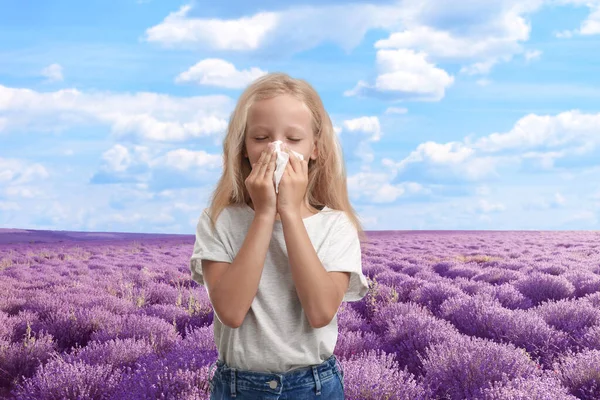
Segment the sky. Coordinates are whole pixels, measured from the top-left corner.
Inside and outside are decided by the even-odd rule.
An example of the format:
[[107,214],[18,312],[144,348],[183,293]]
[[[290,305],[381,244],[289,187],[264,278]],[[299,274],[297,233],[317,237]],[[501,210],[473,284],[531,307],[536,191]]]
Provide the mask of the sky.
[[193,234],[201,212],[207,207],[222,168],[222,144],[230,115],[241,93],[253,80],[269,72],[282,72],[308,81],[321,96],[343,148],[350,200],[366,230],[600,230],[600,0],[465,0],[458,2],[423,0],[385,1],[227,1],[101,0],[0,0],[0,228],[51,230]]

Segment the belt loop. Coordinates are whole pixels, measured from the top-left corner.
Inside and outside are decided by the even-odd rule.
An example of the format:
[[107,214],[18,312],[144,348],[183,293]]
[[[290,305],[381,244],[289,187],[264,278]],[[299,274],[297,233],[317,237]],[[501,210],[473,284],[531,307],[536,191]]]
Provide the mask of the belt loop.
[[230,384],[231,392],[231,397],[236,397],[236,370],[235,368],[231,368],[231,386]]
[[320,396],[321,394],[321,384],[318,373],[317,368],[317,367],[313,365],[312,368],[313,373],[316,385],[316,395]]
[[208,373],[209,377],[210,378],[211,378],[211,374],[213,367],[217,367],[217,361],[214,361],[214,362],[210,364]]
[[212,379],[211,374],[213,367],[217,366],[217,361],[215,361],[209,365],[207,374],[207,378],[203,384],[202,387],[205,393],[207,393],[208,388],[210,387],[210,383],[211,379]]
[[335,360],[336,361],[336,365],[340,366],[338,368],[340,371],[342,375],[343,377],[344,375],[343,367],[341,363],[336,356]]

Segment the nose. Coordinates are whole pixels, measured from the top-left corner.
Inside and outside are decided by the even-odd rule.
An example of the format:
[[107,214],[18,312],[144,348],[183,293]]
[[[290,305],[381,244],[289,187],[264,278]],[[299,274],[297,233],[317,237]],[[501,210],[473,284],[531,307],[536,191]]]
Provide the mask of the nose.
[[280,144],[280,148],[281,150],[285,150],[287,147],[287,145],[283,142],[281,140],[277,140],[272,142],[271,141],[268,145],[269,150],[270,149],[274,148],[276,143],[278,143]]

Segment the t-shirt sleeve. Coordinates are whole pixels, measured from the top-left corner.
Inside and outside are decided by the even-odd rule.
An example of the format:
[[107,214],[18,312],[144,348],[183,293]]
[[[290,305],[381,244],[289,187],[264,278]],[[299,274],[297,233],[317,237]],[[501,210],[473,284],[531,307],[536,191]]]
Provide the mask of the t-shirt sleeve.
[[361,248],[357,229],[352,223],[345,213],[337,221],[328,237],[327,242],[328,243],[322,263],[327,272],[342,271],[350,272],[350,283],[342,301],[351,302],[360,300],[367,294],[369,287],[367,280],[362,271]]
[[190,264],[191,276],[194,281],[201,285],[205,285],[202,269],[201,259],[232,263],[232,258],[224,245],[218,228],[213,232],[209,215],[206,208],[202,213],[197,223],[193,253],[190,260]]

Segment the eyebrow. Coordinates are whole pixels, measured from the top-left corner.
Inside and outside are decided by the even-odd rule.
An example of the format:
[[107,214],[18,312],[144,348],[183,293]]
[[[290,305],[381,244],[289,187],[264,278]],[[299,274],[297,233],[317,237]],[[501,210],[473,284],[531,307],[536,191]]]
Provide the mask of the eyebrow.
[[[271,132],[271,130],[269,127],[262,125],[255,125],[251,127],[250,127],[248,131],[249,132],[262,131],[260,130]],[[286,132],[293,131],[295,131],[299,133],[304,134],[306,133],[304,129],[301,127],[297,125],[291,125],[286,128]]]

